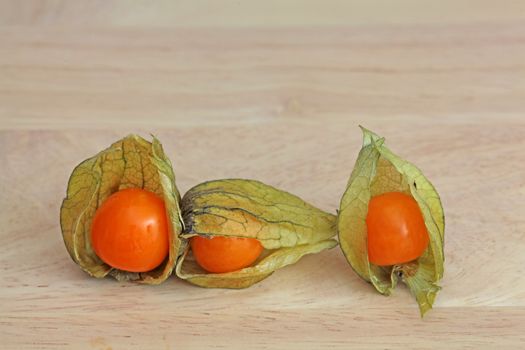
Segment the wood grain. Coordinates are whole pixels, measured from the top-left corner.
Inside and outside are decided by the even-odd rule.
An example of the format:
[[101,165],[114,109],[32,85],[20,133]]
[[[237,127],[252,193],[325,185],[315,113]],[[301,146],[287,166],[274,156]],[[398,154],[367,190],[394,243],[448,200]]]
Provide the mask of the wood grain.
[[[294,11],[299,3],[291,1],[274,17],[271,5],[225,3],[224,7],[208,3],[161,2],[155,10],[137,1],[128,7],[119,2],[0,2],[0,281],[0,344],[2,349],[198,349],[202,348],[343,349],[517,349],[525,347],[525,253],[525,104],[525,14],[522,2],[480,1],[474,10],[464,2],[444,1],[434,7],[404,0],[405,11],[363,2],[306,2],[302,11]],[[419,166],[434,183],[442,196],[446,215],[445,275],[435,307],[422,321],[407,289],[400,286],[391,298],[382,297],[354,274],[338,248],[306,258],[247,290],[205,290],[172,278],[161,286],[141,286],[88,278],[70,259],[61,240],[58,211],[72,167],[129,132],[154,133],[162,141],[173,162],[181,193],[204,180],[233,177],[255,178],[294,193],[324,210],[335,212],[361,143],[359,123],[387,137],[388,146]]]

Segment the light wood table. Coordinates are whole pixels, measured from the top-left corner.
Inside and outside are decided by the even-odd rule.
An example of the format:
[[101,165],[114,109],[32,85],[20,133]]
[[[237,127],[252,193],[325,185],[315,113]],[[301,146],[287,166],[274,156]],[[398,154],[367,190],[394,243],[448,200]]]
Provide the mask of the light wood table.
[[[364,1],[175,2],[135,2],[101,1],[80,2],[0,1],[0,349],[190,349],[194,348],[351,349],[525,349],[525,4],[521,1]],[[172,159],[181,193],[204,180],[233,177],[255,178],[294,193],[324,210],[335,212],[361,143],[359,123],[385,136],[391,148],[420,167],[441,192],[446,214],[446,272],[434,309],[422,320],[408,290],[400,286],[389,299],[376,293],[371,286],[360,280],[347,264],[339,248],[306,258],[246,290],[205,290],[172,278],[160,286],[150,287],[89,278],[70,260],[61,239],[58,216],[69,173],[78,162],[130,132],[158,135]]]

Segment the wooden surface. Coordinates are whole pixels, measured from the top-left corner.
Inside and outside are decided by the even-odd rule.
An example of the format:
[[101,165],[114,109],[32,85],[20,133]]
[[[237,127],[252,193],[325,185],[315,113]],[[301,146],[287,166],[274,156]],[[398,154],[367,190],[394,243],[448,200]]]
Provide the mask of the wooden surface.
[[[208,348],[352,349],[516,349],[525,347],[525,63],[525,4],[521,1],[366,1],[174,2],[146,2],[92,1],[88,2],[0,1],[0,349],[177,349]],[[399,286],[392,298],[382,297],[354,274],[338,248],[304,259],[251,288],[239,291],[202,289],[172,278],[161,286],[151,287],[88,278],[69,258],[61,239],[58,216],[69,173],[76,164],[129,132],[154,133],[161,139],[173,162],[181,192],[205,180],[229,177],[255,178],[297,194],[322,209],[335,212],[361,143],[359,123],[385,136],[391,148],[420,167],[440,190],[446,213],[446,271],[434,309],[421,321],[416,305],[406,288]]]

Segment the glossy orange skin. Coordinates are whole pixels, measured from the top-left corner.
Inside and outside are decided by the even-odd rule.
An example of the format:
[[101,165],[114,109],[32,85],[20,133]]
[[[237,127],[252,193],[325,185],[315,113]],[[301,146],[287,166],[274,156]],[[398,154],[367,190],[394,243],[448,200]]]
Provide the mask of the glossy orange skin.
[[153,193],[142,189],[134,188],[119,191],[111,195],[96,211],[91,228],[91,242],[96,255],[107,264],[118,269],[133,272],[144,272],[152,270],[163,262],[169,252],[169,241],[168,226],[164,201]]
[[369,203],[366,221],[368,233],[368,258],[371,263],[381,266],[386,266],[404,263],[411,261],[421,256],[427,247],[429,242],[429,237],[421,211],[417,203],[411,196],[398,192],[390,192],[372,198]]
[[198,236],[190,238],[190,243],[193,254],[198,264],[207,271],[213,273],[223,273],[236,271],[251,265],[259,257],[263,250],[261,243],[257,239],[251,238],[230,237],[218,236],[209,238]]

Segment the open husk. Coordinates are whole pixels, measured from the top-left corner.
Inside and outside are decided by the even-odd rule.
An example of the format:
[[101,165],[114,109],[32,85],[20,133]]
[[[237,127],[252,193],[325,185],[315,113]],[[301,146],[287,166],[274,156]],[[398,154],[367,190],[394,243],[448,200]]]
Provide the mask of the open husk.
[[253,265],[234,272],[224,273],[208,273],[199,267],[193,258],[188,243],[184,250],[184,254],[177,264],[176,269],[177,276],[199,286],[213,288],[243,288],[251,286],[272,274],[276,270],[296,262],[305,255],[315,253],[334,247],[337,243],[333,238],[335,234],[336,217],[310,205],[294,195],[253,180],[230,179],[205,182],[190,189],[183,197],[181,206],[186,229],[181,236],[185,242],[193,236],[217,236],[246,237],[258,239],[264,248],[264,253]]
[[[364,137],[363,144],[340,204],[337,225],[340,246],[349,263],[359,276],[371,283],[381,294],[389,295],[399,279],[406,283],[417,301],[422,316],[431,308],[439,289],[438,282],[443,277],[444,267],[444,215],[439,195],[433,186],[418,168],[391,152],[384,144],[384,139],[370,131],[363,128]],[[370,198],[387,192],[402,192],[413,197],[420,207],[430,239],[429,245],[421,257],[412,262],[388,267],[381,267],[370,263],[368,259],[366,218]]]
[[[173,270],[181,247],[180,235],[183,225],[180,212],[180,196],[175,184],[175,178],[170,161],[165,154],[159,141],[154,137],[151,143],[136,135],[130,135],[114,143],[108,148],[79,164],[73,171],[68,182],[67,195],[62,204],[60,214],[60,220],[63,238],[67,249],[74,262],[90,275],[97,278],[102,278],[108,275],[120,281],[128,280],[148,284],[159,284],[168,278]],[[161,265],[151,271],[140,273],[129,272],[112,268],[99,259],[92,248],[90,237],[92,219],[97,209],[113,192],[129,188],[140,188],[153,192],[164,200],[169,224],[169,255]]]

